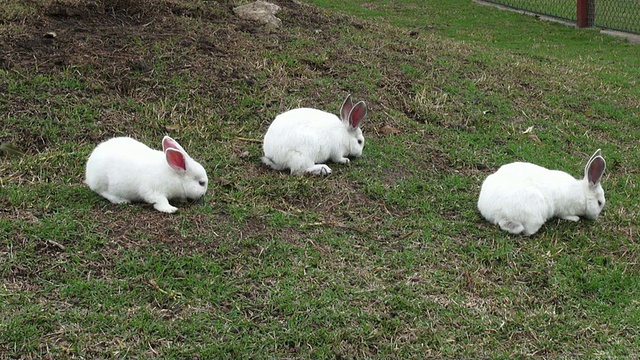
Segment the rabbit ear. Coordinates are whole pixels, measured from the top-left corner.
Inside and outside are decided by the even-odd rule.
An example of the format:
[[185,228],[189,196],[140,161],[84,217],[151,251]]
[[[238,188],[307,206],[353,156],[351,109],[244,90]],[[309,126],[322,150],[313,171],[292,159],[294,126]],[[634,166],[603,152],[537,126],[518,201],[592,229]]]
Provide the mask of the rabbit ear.
[[595,153],[591,156],[588,162],[588,163],[592,161],[594,158],[598,157],[602,157],[601,153],[601,149],[597,149]]
[[345,99],[341,107],[340,114],[341,120],[345,122],[348,122],[349,118],[349,114],[351,113],[353,107],[353,103],[351,99],[351,95],[349,93]]
[[175,170],[182,172],[186,171],[186,161],[184,153],[181,151],[173,148],[169,148],[165,150],[165,154],[166,160],[169,166]]
[[360,101],[354,106],[349,115],[349,124],[353,129],[358,128],[361,121],[365,117],[367,113],[367,109],[366,104],[362,101]]
[[163,151],[166,152],[168,148],[169,149],[173,149],[181,151],[186,154],[186,151],[181,147],[179,143],[170,137],[168,136],[164,136],[162,143]]
[[598,149],[591,158],[587,164],[585,168],[585,176],[588,180],[589,184],[593,186],[599,183],[604,172],[606,167],[606,163],[604,159],[601,155],[600,149]]

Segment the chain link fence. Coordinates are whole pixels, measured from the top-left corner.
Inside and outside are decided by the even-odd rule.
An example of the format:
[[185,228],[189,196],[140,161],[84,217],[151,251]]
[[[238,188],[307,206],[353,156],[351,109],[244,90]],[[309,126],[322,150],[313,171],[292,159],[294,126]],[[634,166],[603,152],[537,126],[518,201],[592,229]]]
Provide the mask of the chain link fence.
[[599,1],[595,1],[594,18],[593,25],[600,27],[636,33],[640,34],[640,1],[636,0],[601,0]]
[[[588,26],[593,26],[622,31],[640,34],[640,0],[587,0],[588,6]],[[577,0],[538,0],[534,1],[528,0],[485,0],[485,1],[517,9],[555,17],[562,19],[573,21],[578,21]]]

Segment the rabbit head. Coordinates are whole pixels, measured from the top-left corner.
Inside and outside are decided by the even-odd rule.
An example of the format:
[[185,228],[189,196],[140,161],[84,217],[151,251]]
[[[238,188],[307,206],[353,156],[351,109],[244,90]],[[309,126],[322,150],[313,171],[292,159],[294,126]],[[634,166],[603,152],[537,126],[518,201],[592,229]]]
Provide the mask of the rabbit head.
[[349,156],[358,157],[362,155],[365,140],[362,131],[359,126],[361,122],[366,116],[367,112],[367,108],[365,103],[361,101],[354,105],[351,99],[351,95],[348,95],[345,99],[341,107],[340,114],[341,119],[347,130],[349,137],[348,154]]
[[169,192],[174,193],[176,198],[180,198],[188,200],[195,200],[200,198],[206,193],[208,182],[208,178],[205,169],[197,162],[190,157],[177,141],[166,135],[162,141],[162,145],[167,165],[172,169],[177,176],[177,181],[166,190],[174,190]]

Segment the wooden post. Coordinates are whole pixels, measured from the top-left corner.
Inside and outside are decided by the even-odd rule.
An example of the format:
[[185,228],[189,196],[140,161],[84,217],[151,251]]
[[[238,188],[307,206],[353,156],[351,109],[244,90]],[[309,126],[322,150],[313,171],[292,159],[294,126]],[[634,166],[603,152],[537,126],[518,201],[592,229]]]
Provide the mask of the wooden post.
[[577,0],[577,26],[580,28],[588,27],[590,25],[589,22],[589,0]]

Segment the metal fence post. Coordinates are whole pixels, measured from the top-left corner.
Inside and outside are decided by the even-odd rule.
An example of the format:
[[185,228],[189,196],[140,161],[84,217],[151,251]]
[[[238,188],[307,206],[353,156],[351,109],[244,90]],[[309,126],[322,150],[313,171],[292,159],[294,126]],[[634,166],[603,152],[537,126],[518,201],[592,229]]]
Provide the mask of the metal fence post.
[[579,28],[583,28],[589,26],[589,7],[588,0],[577,0],[577,25]]
[[595,19],[595,0],[577,0],[577,8],[576,6],[577,14],[577,27],[581,28],[593,26]]

